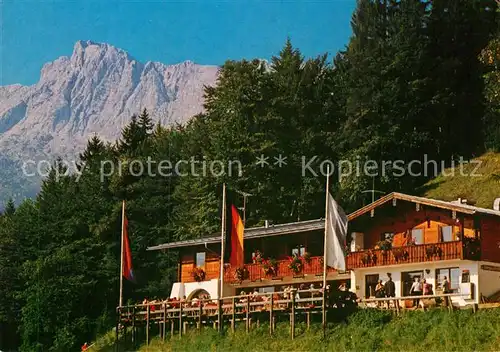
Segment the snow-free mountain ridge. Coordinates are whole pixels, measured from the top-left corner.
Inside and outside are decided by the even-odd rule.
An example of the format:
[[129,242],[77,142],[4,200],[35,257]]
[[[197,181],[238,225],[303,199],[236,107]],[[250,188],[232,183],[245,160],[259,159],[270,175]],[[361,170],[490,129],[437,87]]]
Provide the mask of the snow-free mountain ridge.
[[[61,57],[44,65],[38,82],[32,86],[12,85],[0,87],[0,166],[10,165],[0,169],[0,202],[10,188],[11,180],[5,180],[6,174],[10,177],[22,177],[21,163],[27,160],[53,159],[57,156],[73,158],[79,153],[93,134],[97,133],[102,139],[113,141],[119,137],[122,127],[128,123],[132,114],[137,114],[144,108],[148,109],[154,120],[165,124],[184,123],[194,115],[202,112],[204,85],[215,85],[219,67],[198,65],[190,61],[168,66],[158,62],[141,63],[122,50],[107,44],[88,41],[77,41],[71,57]],[[13,164],[17,165],[18,170],[12,170]]]

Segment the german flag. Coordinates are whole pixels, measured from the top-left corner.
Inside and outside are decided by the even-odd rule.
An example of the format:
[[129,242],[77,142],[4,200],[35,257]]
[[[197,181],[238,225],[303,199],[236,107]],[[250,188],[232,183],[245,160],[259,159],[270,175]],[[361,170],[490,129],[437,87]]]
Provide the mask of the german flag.
[[229,196],[229,191],[226,204],[226,233],[225,244],[224,263],[230,263],[232,267],[240,267],[244,265],[244,225],[238,210],[233,201],[233,197]]

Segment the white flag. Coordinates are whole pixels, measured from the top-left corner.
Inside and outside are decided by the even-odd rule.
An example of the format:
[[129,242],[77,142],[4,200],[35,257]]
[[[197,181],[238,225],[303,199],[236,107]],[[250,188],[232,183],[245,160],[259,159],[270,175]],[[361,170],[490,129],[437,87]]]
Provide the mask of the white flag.
[[326,221],[325,238],[326,244],[325,261],[328,266],[341,271],[346,271],[345,252],[346,240],[348,221],[347,217],[344,211],[337,203],[329,193],[328,200],[328,211],[326,215]]

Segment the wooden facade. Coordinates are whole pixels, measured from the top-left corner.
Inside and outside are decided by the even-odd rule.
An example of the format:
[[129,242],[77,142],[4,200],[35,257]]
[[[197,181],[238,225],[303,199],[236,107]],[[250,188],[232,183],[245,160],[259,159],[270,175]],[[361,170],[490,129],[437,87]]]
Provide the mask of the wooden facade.
[[[407,264],[416,270],[421,270],[417,264],[421,263],[429,266],[429,262],[462,261],[481,261],[500,263],[500,211],[475,207],[461,203],[446,202],[396,193],[392,193],[350,214],[347,241],[347,271],[342,273],[328,268],[327,280],[340,280],[344,281],[363,280],[355,269],[374,268]],[[233,268],[227,263],[224,267],[224,285],[231,285],[225,294],[250,288],[263,288],[275,286],[322,282],[323,269],[324,219],[245,229],[245,263],[242,268]],[[160,245],[147,249],[154,250],[176,249],[180,257],[176,290],[172,289],[172,297],[179,297],[201,287],[197,282],[202,282],[213,297],[219,283],[212,282],[220,277],[220,236],[215,236]],[[252,258],[257,251],[263,253],[262,260],[274,259],[276,270],[270,274],[263,263]],[[294,253],[300,254],[303,266],[297,271],[290,268],[291,258]],[[192,273],[202,271],[204,276],[201,280]],[[240,269],[246,271],[243,279]],[[307,252],[307,261],[302,255]]]
[[482,212],[480,208],[456,205],[450,202],[448,209],[445,202],[440,202],[433,206],[431,199],[427,205],[419,203],[420,197],[413,202],[411,196],[404,196],[409,198],[401,199],[393,197],[363,212],[358,211],[354,216],[350,215],[349,234],[356,233],[362,237],[362,241],[358,241],[348,256],[347,263],[348,269],[376,266],[393,265],[405,263],[415,263],[440,260],[463,259],[500,262],[500,216],[489,210]]
[[488,217],[483,217],[480,222],[481,230],[481,258],[483,261],[500,262],[500,219],[496,217],[490,216]]
[[[245,267],[248,271],[248,277],[244,282],[261,282],[308,276],[316,276],[321,279],[323,272],[323,250],[324,230],[301,233],[245,240],[244,246],[245,250]],[[204,252],[205,262],[199,267],[205,271],[205,280],[218,279],[220,274],[220,244],[212,244],[205,246],[198,245],[180,249],[180,276],[177,281],[184,283],[194,282],[193,271],[196,267],[196,255]],[[303,268],[298,274],[288,268],[294,251],[300,254],[307,252],[310,258],[303,260]],[[236,276],[236,268],[232,268],[229,264],[225,264],[224,273],[224,282],[232,284],[242,284]],[[277,263],[277,274],[267,276],[262,264],[271,258]],[[263,262],[254,262],[251,257],[257,250],[263,254]],[[335,273],[334,269],[328,269],[328,273]]]
[[[353,269],[365,267],[393,265],[411,263],[422,263],[432,261],[443,260],[464,259],[463,254],[463,246],[462,241],[447,242],[399,247],[394,247],[390,250],[371,250],[354,252],[349,254],[347,258],[347,268]],[[435,247],[439,250],[434,251]]]

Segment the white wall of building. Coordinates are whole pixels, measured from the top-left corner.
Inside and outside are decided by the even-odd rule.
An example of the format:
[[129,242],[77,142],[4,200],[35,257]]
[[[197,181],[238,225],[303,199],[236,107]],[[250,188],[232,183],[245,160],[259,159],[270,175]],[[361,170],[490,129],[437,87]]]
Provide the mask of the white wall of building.
[[411,264],[405,264],[382,267],[366,268],[356,269],[351,272],[351,291],[356,293],[358,297],[365,297],[365,275],[378,274],[380,279],[385,283],[388,279],[387,273],[391,273],[396,289],[396,297],[401,297],[403,285],[402,282],[402,272],[418,271],[422,270],[427,283],[432,284],[434,293],[436,290],[436,269],[459,268],[461,272],[468,269],[470,276],[470,282],[473,283],[473,299],[453,298],[453,301],[460,305],[470,304],[479,302],[479,267],[478,262],[459,260],[453,260],[451,261],[441,261],[421,263]]
[[209,281],[195,282],[178,283],[174,283],[171,293],[170,298],[183,298],[184,295],[189,299],[192,294],[199,290],[206,290],[212,299],[218,299],[218,295],[219,279],[213,279]]

